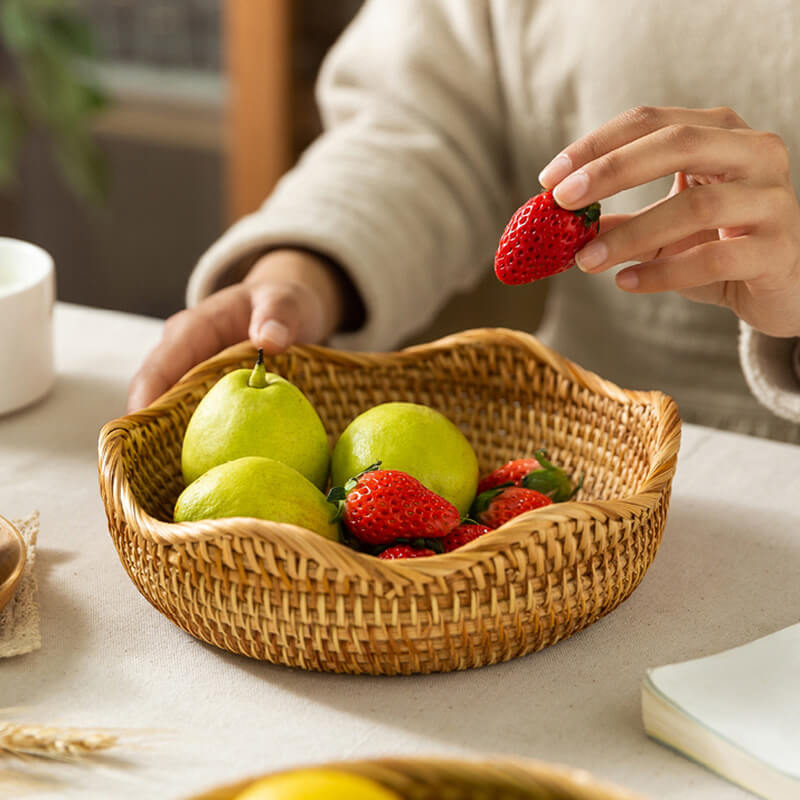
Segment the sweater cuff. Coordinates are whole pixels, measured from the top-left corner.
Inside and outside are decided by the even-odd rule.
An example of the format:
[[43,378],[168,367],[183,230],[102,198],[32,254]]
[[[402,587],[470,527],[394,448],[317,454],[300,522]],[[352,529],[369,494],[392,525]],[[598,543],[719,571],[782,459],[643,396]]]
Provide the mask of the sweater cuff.
[[[327,197],[317,197],[312,211],[308,208],[311,192],[298,190],[294,180],[295,191],[280,192],[280,187],[261,209],[239,220],[202,255],[190,277],[186,293],[186,304],[190,308],[225,284],[225,279],[245,261],[269,249],[294,247],[318,253],[334,261],[348,276],[359,295],[365,310],[364,323],[357,331],[336,333],[327,344],[340,349],[362,351],[380,351],[392,349],[434,317],[436,307],[429,298],[434,294],[424,283],[436,280],[425,272],[414,276],[385,267],[387,243],[381,240],[380,232],[371,228],[368,219],[356,209]],[[413,300],[421,282],[422,299]],[[389,251],[402,246],[399,242],[392,242]]]
[[319,253],[340,265],[350,278],[360,295],[367,312],[365,323],[358,331],[337,334],[332,344],[343,349],[365,350],[386,348],[392,345],[390,333],[377,324],[373,310],[380,306],[380,290],[370,279],[368,268],[342,242],[347,239],[347,231],[329,220],[328,226],[318,223],[311,227],[304,215],[276,215],[257,212],[238,221],[202,255],[189,279],[186,295],[187,306],[192,307],[225,283],[226,276],[245,261],[256,257],[259,253],[276,248],[297,248]]
[[740,322],[739,351],[741,365],[748,384],[756,399],[778,416],[800,424],[800,338],[780,338],[768,336],[752,328],[744,322]]

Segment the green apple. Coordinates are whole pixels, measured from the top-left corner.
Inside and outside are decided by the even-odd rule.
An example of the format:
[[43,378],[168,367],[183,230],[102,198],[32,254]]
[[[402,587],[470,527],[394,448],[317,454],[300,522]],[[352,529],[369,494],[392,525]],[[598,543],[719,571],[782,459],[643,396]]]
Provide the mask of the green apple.
[[185,488],[177,500],[174,511],[174,520],[178,522],[235,517],[251,517],[301,526],[332,540],[339,540],[339,526],[332,521],[335,511],[322,492],[295,469],[278,461],[260,456],[249,456],[226,462],[210,469]]
[[343,486],[345,482],[376,462],[381,462],[381,469],[393,469],[409,473],[432,491],[453,503],[462,515],[466,514],[475,496],[478,480],[478,464],[475,452],[463,433],[442,413],[423,405],[401,402],[391,402],[375,406],[355,418],[346,428],[335,445],[332,460],[332,485]]
[[305,769],[263,778],[250,785],[247,789],[235,796],[234,800],[401,800],[397,794],[384,788],[372,780],[350,773],[329,769]]
[[182,452],[182,472],[187,485],[211,468],[228,461],[247,456],[263,456],[280,461],[294,468],[322,490],[326,485],[330,460],[330,447],[325,429],[316,411],[300,389],[278,375],[266,372],[262,354],[259,350],[259,359],[252,371],[245,369],[236,370],[222,377],[202,399],[191,417],[184,436]]

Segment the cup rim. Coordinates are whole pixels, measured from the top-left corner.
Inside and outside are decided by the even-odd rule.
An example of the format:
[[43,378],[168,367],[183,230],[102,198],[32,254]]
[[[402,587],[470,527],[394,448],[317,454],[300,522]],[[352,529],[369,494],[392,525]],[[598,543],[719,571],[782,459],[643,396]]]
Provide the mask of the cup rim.
[[42,247],[31,242],[13,237],[0,236],[0,250],[6,247],[16,247],[20,250],[35,256],[39,259],[35,268],[30,271],[30,275],[8,289],[4,289],[0,285],[0,298],[10,297],[24,292],[39,284],[54,271],[54,261],[52,255]]

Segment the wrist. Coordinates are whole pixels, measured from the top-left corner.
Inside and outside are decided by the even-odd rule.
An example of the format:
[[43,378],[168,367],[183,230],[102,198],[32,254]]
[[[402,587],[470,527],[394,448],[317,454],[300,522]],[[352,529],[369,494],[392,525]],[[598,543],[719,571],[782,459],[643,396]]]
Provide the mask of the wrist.
[[243,283],[248,284],[268,282],[276,282],[284,284],[293,284],[314,295],[324,316],[322,327],[327,335],[338,329],[342,322],[344,302],[337,283],[331,270],[325,261],[314,255],[300,250],[286,248],[270,251],[256,259],[244,278]]
[[295,284],[315,294],[326,316],[326,328],[329,334],[341,330],[355,330],[364,323],[364,308],[357,291],[346,274],[337,263],[322,254],[295,247],[286,247],[269,251],[257,257],[243,278],[243,283],[270,281]]

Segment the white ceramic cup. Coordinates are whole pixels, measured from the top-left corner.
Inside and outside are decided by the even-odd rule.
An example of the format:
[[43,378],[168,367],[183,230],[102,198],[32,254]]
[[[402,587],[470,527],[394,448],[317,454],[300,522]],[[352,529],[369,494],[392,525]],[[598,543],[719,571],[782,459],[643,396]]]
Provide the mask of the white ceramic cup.
[[35,402],[48,393],[54,383],[52,314],[55,298],[55,279],[53,259],[46,251],[33,244],[12,238],[0,237],[0,414],[11,412]]

